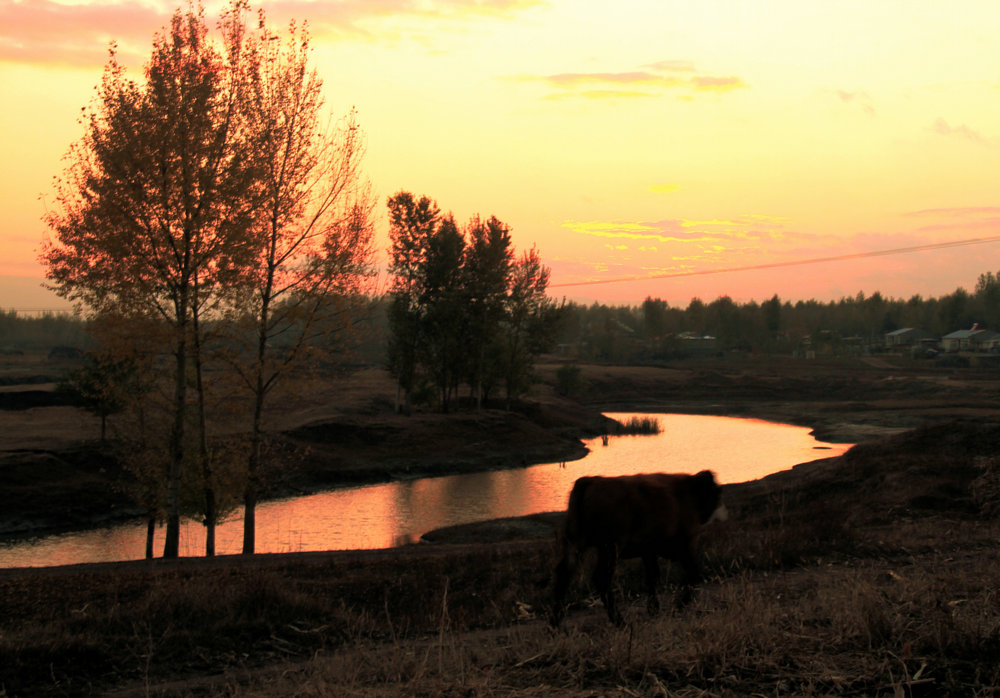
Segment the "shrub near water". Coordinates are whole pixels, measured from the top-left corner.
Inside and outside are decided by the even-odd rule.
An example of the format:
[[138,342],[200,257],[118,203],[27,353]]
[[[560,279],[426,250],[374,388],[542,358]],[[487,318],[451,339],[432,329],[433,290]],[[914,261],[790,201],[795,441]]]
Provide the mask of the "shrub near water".
[[645,417],[633,416],[623,422],[620,422],[620,427],[617,432],[618,434],[629,435],[656,435],[661,433],[661,426],[658,419],[654,417]]

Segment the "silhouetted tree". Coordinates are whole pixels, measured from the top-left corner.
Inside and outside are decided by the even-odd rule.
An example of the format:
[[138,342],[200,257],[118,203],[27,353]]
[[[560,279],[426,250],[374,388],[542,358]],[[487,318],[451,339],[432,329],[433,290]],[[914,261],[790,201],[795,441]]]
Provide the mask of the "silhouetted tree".
[[664,300],[647,297],[642,304],[643,329],[644,335],[647,339],[653,339],[662,337],[667,331],[667,313],[669,306]]
[[782,327],[781,317],[782,315],[782,305],[777,293],[772,298],[761,304],[762,311],[764,315],[764,321],[765,327],[771,338],[775,337]]
[[249,148],[244,156],[254,166],[253,213],[249,226],[252,253],[236,271],[232,310],[238,326],[253,329],[236,334],[251,341],[234,363],[253,397],[244,509],[243,554],[255,551],[255,509],[261,487],[260,474],[264,433],[264,407],[276,384],[313,341],[349,326],[355,302],[366,290],[363,282],[372,275],[373,205],[360,168],[364,151],[361,133],[352,112],[339,127],[329,127],[323,120],[322,80],[309,66],[310,43],[307,31],[291,23],[285,43],[267,28],[262,12],[256,30],[246,39],[247,91],[240,109]]
[[706,330],[706,305],[699,297],[695,297],[690,300],[685,312],[687,327],[688,331],[692,331],[698,334],[704,334]]
[[[392,275],[388,315],[390,338],[387,349],[390,374],[397,380],[396,412],[404,409],[408,414],[411,408],[411,395],[415,385],[417,362],[416,354],[420,333],[420,311],[418,303],[429,241],[440,219],[440,212],[436,203],[427,197],[422,197],[418,200],[409,192],[400,191],[388,199],[391,257],[389,270]],[[403,392],[405,407],[400,404],[400,392]]]
[[968,329],[974,323],[969,311],[969,303],[970,297],[968,292],[962,288],[958,288],[951,294],[940,299],[938,310],[938,320],[943,333],[946,333],[960,329]]
[[503,342],[503,362],[508,410],[512,400],[527,391],[534,358],[544,351],[550,350],[555,343],[560,324],[561,315],[554,302],[547,298],[546,293],[551,271],[542,264],[538,251],[534,247],[523,255],[511,268],[505,318],[502,326]]
[[469,325],[467,292],[464,283],[463,264],[466,246],[465,240],[452,217],[447,215],[440,223],[437,230],[429,237],[423,275],[423,281],[418,300],[420,322],[418,356],[438,389],[442,410],[448,413],[452,395],[462,374],[470,348],[467,338]]
[[59,386],[61,390],[75,397],[84,409],[101,419],[100,438],[102,444],[106,441],[107,431],[107,418],[124,410],[127,404],[129,395],[135,388],[136,367],[133,360],[126,356],[117,356],[108,352],[88,353],[83,366],[70,372]]
[[484,383],[489,379],[487,374],[496,372],[496,368],[490,366],[490,358],[496,355],[491,350],[491,345],[495,344],[506,309],[508,288],[512,267],[512,249],[509,228],[493,215],[486,222],[475,216],[467,226],[468,243],[464,263],[467,322],[467,341],[470,371],[468,381],[476,396],[477,407],[481,406],[484,395]]
[[246,223],[253,172],[239,126],[241,29],[232,11],[223,15],[224,55],[208,40],[203,10],[189,5],[187,12],[175,12],[169,28],[156,37],[142,84],[128,79],[113,49],[94,103],[84,111],[85,135],[70,151],[67,171],[57,184],[57,205],[46,217],[56,239],[45,246],[43,258],[48,267],[47,276],[59,294],[83,303],[94,313],[149,314],[164,318],[172,329],[173,380],[172,425],[169,440],[166,557],[178,556],[181,478],[186,446],[188,360],[191,352],[192,296],[196,278],[209,287],[213,276],[245,258],[247,248]]
[[987,272],[980,275],[977,281],[974,292],[974,300],[978,307],[977,311],[983,324],[991,329],[996,330],[1000,329],[1000,273]]

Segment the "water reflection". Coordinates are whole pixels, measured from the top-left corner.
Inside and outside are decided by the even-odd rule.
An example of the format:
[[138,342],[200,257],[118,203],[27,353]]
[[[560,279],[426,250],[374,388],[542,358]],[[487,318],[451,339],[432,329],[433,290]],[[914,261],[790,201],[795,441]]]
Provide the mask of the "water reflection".
[[[819,444],[805,428],[747,419],[686,415],[655,415],[664,431],[658,436],[612,437],[605,447],[599,438],[587,442],[590,454],[582,460],[512,470],[467,474],[345,489],[259,504],[257,511],[257,548],[259,552],[287,552],[336,549],[383,548],[417,540],[422,533],[442,526],[563,509],[572,483],[581,475],[608,475],[658,471],[691,473],[706,468],[714,471],[722,484],[750,480],[818,458],[840,455],[849,446]],[[0,547],[0,567],[41,566],[143,558],[145,549],[145,523],[139,522],[102,529],[54,536]],[[241,511],[216,528],[218,554],[238,554],[242,545]],[[189,521],[182,526],[180,554],[186,557],[204,554],[204,528]],[[163,529],[157,530],[156,551],[163,550]],[[626,421],[632,413],[617,413],[608,415]]]

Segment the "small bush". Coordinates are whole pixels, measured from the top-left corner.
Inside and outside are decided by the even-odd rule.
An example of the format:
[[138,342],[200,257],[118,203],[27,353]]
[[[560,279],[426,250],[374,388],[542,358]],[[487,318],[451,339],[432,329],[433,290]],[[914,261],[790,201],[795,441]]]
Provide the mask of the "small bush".
[[978,507],[981,514],[986,517],[993,518],[1000,516],[1000,457],[980,457],[975,460],[977,465],[983,473],[973,481],[970,486],[971,494],[974,502]]
[[654,417],[643,417],[633,416],[620,425],[618,432],[619,434],[634,435],[655,435],[661,433],[661,426],[658,419]]
[[573,396],[582,392],[583,385],[582,372],[579,366],[575,364],[563,364],[556,372],[557,386],[557,390],[560,395],[567,396]]

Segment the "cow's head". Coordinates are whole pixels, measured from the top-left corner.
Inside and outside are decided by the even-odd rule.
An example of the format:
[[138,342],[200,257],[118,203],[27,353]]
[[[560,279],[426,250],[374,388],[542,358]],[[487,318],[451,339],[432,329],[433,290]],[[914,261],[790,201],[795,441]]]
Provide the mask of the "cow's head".
[[725,521],[728,517],[728,513],[721,499],[722,488],[716,483],[714,475],[711,471],[704,470],[691,477],[692,488],[698,508],[700,522],[704,524],[714,521]]

